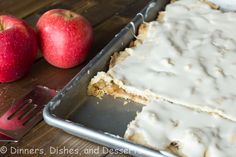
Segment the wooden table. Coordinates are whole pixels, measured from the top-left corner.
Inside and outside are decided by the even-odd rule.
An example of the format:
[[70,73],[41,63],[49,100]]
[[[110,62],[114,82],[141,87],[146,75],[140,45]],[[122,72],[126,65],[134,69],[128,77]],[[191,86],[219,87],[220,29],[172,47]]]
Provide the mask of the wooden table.
[[[137,12],[143,8],[148,1],[142,0],[0,0],[0,10],[1,14],[10,14],[22,18],[34,27],[38,19],[45,11],[55,8],[60,8],[69,9],[85,16],[92,24],[94,29],[95,39],[88,61],[105,46],[114,36],[123,27],[134,17]],[[66,133],[61,130],[52,127],[48,125],[43,121],[36,126],[18,143],[0,143],[0,146],[7,146],[9,149],[14,148],[27,150],[28,149],[42,149],[46,153],[42,155],[36,152],[30,155],[22,153],[18,153],[18,155],[12,155],[9,151],[4,155],[0,154],[0,156],[66,156],[126,156],[124,155],[115,155],[111,153],[102,152],[103,146],[98,145],[73,136]],[[31,71],[27,76],[20,80],[12,83],[4,84],[0,84],[0,116],[15,102],[31,90],[37,85],[42,85],[54,89],[59,90],[65,86],[67,82],[71,80],[80,70],[85,64],[72,69],[65,70],[56,68],[50,65],[43,59],[39,53]],[[50,154],[50,147],[54,148],[77,149],[80,153],[80,155],[70,154],[64,154],[60,155]],[[96,152],[93,154],[87,152],[90,150]]]

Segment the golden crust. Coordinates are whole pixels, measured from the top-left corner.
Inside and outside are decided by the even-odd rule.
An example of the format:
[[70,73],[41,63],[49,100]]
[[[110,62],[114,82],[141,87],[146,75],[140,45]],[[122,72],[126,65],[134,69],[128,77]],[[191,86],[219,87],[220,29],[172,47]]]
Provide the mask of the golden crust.
[[133,43],[134,44],[129,46],[131,47],[135,47],[143,43],[144,38],[145,39],[147,31],[147,26],[148,28],[147,24],[143,23],[139,26],[138,33],[138,35],[136,39]]
[[[147,24],[144,24],[144,23],[140,25],[138,30],[138,34],[140,35],[138,35],[136,40],[135,41],[131,41],[129,45],[130,49],[131,47],[135,47],[142,43],[146,36],[147,30]],[[129,56],[129,53],[126,51],[119,51],[121,52],[116,52],[111,56],[110,65],[109,63],[109,68],[115,67],[113,66],[121,62],[127,57]]]
[[149,101],[144,97],[137,95],[126,92],[125,90],[121,88],[111,80],[109,82],[102,79],[98,80],[100,81],[94,83],[92,82],[91,81],[88,87],[88,95],[97,96],[95,97],[101,98],[106,94],[114,96],[115,98],[118,97],[131,100],[138,103],[145,104]]
[[122,52],[115,52],[111,57],[109,65],[109,69],[113,67],[117,64],[118,64],[123,61],[123,60],[129,56],[129,53],[125,51],[120,51]]
[[149,147],[151,146],[149,145],[148,144],[144,139],[145,139],[143,135],[140,133],[135,133],[131,135],[126,137],[126,139],[127,139],[134,142],[135,143],[136,143]]
[[[129,47],[135,47],[142,43],[146,36],[147,28],[147,24],[142,24],[139,26],[138,33],[140,35],[138,35],[136,40],[135,41],[131,41],[129,45]],[[109,68],[111,68],[115,66],[117,64],[121,62],[130,55],[129,54],[127,51],[119,51],[121,52],[116,52],[111,56],[110,65],[109,63]]]
[[159,14],[157,20],[158,22],[163,23],[164,21],[165,12],[163,11],[159,12]]

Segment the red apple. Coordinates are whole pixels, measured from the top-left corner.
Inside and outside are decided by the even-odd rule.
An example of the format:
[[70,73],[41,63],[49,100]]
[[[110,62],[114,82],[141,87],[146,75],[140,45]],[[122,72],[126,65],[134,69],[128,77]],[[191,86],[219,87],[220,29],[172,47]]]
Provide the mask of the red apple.
[[0,18],[0,82],[11,82],[19,79],[25,75],[30,69],[35,59],[37,52],[37,39],[36,34],[33,29],[28,26],[24,21],[13,16],[1,15]]
[[84,17],[73,12],[68,10],[60,9],[54,9],[49,11],[48,11],[41,16],[36,26],[38,33],[40,44],[41,50],[44,57],[49,63],[57,67],[62,68],[71,68],[81,63],[85,60],[91,45],[93,37],[93,33],[92,28],[90,24]]

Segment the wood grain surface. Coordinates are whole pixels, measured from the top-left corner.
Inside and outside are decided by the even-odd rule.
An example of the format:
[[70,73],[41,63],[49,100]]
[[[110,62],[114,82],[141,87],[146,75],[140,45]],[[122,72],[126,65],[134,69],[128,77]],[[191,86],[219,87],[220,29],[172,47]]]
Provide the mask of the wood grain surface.
[[[69,9],[83,15],[91,22],[94,29],[95,40],[92,47],[90,54],[87,60],[88,61],[93,57],[132,19],[138,11],[139,11],[149,2],[142,0],[63,0],[0,0],[0,13],[13,15],[23,19],[33,27],[34,27],[39,17],[46,11],[55,8],[60,8]],[[129,155],[123,155],[121,154],[117,155],[107,152],[108,148],[84,140],[66,133],[61,130],[52,127],[48,125],[43,121],[36,126],[18,143],[0,143],[0,146],[5,146],[9,149],[6,154],[0,154],[0,156],[4,156],[8,157],[15,156],[19,157],[30,156],[63,156],[67,157],[72,156],[92,156],[123,157]],[[25,77],[18,81],[12,83],[0,84],[0,116],[13,104],[31,90],[37,85],[42,85],[54,89],[59,90],[65,86],[81,69],[86,63],[83,64],[74,68],[65,70],[56,68],[48,64],[39,53],[34,65],[33,66],[30,73]],[[67,152],[60,154],[55,151],[60,149],[69,150],[71,149],[77,152],[71,154]],[[37,152],[30,153],[16,152],[16,147],[18,151],[23,151],[33,149]],[[50,149],[55,152],[50,154]]]

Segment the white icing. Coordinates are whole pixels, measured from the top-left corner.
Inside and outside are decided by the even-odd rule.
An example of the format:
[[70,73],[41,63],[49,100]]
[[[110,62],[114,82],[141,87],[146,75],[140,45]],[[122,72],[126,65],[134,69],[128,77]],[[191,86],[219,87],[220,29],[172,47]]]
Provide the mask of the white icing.
[[147,90],[158,97],[166,99],[175,103],[199,109],[210,112],[215,112],[225,117],[236,121],[236,33],[235,29],[236,25],[236,13],[230,12],[224,13],[218,10],[213,10],[205,3],[199,1],[181,0],[167,6],[163,24],[155,21],[149,23],[147,29],[147,35],[142,44],[136,47],[128,49],[130,56],[120,63],[116,65],[107,72],[116,80],[120,80],[122,88],[132,87],[141,92]]
[[209,1],[214,3],[219,6],[221,6],[219,7],[223,10],[230,11],[236,11],[236,0],[209,0]]
[[236,151],[236,126],[234,122],[227,120],[217,116],[212,116],[207,113],[203,112],[197,112],[185,107],[177,105],[162,101],[154,101],[144,107],[142,111],[138,114],[134,121],[129,124],[124,137],[128,139],[136,134],[143,136],[142,140],[146,142],[148,146],[160,150],[165,150],[169,146],[171,142],[177,142],[179,148],[178,152],[182,153],[187,157],[205,157],[205,152],[208,156],[207,157],[235,157]]

